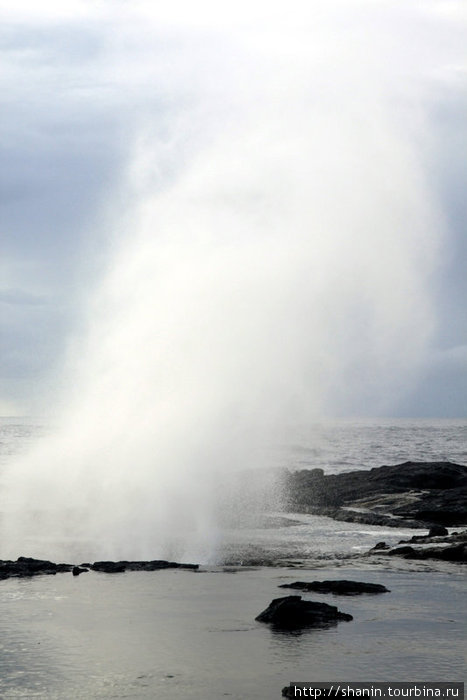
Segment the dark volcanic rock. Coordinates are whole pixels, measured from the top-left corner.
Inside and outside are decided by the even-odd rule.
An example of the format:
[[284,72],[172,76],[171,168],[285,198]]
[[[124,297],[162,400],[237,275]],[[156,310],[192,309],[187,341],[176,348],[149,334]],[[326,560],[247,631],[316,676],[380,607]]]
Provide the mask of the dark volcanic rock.
[[406,503],[394,508],[393,513],[398,516],[405,518],[418,518],[428,523],[433,523],[448,526],[452,526],[463,525],[467,523],[467,486],[462,486],[444,490],[434,490],[421,494],[419,498],[410,503]]
[[433,525],[430,529],[428,535],[428,537],[432,537],[445,536],[449,535],[447,528],[441,525]]
[[401,546],[403,547],[398,547],[390,549],[386,552],[390,556],[402,556],[406,558],[416,558],[415,556],[417,551],[411,546]]
[[337,507],[309,506],[302,509],[310,514],[319,515],[333,518],[334,520],[346,522],[366,524],[375,526],[392,527],[399,528],[403,526],[415,529],[427,529],[430,524],[423,521],[408,519],[403,519],[402,516],[396,517],[389,514],[375,513],[367,508],[363,510],[354,510],[348,507]]
[[391,556],[400,556],[407,559],[416,559],[420,560],[431,559],[461,563],[467,563],[467,543],[461,543],[443,547],[436,547],[416,548],[408,546],[397,547],[388,551],[387,554]]
[[176,568],[192,570],[197,570],[200,565],[169,562],[164,560],[142,561],[104,561],[78,566],[70,564],[56,564],[47,560],[41,560],[25,557],[19,557],[17,561],[5,560],[0,560],[0,581],[12,577],[29,577],[37,575],[52,575],[63,572],[71,572],[75,577],[90,569],[96,571],[110,573],[121,573],[125,571],[153,571],[170,568]]
[[406,462],[402,464],[337,474],[325,475],[315,470],[304,470],[296,472],[287,472],[283,478],[291,510],[327,515],[340,520],[399,526],[402,518],[404,525],[409,525],[408,519],[412,520],[409,526],[428,527],[434,524],[445,525],[459,525],[467,522],[467,467],[449,462]]
[[4,561],[0,560],[0,579],[6,579],[12,577],[30,577],[38,575],[54,575],[57,573],[72,571],[73,566],[69,564],[56,564],[47,560],[42,560],[26,557],[19,557],[16,561],[6,560]]
[[311,601],[303,601],[301,596],[288,596],[272,600],[272,601],[266,609],[255,618],[257,621],[269,623],[281,628],[290,629],[295,629],[303,627],[325,627],[331,624],[337,624],[338,621],[343,620],[348,621],[354,618],[350,615],[339,611],[337,607],[328,605],[324,603]]
[[439,543],[451,544],[467,542],[467,530],[460,532],[455,532],[450,535],[432,537],[429,533],[426,535],[414,535],[408,540],[400,540],[398,544],[441,544]]
[[445,537],[439,537],[431,538],[427,536],[422,537],[418,536],[414,536],[408,541],[401,546],[397,546],[389,549],[377,550],[374,548],[367,553],[373,555],[379,554],[387,556],[398,556],[408,559],[415,559],[420,560],[431,559],[461,563],[467,563],[467,530],[462,532],[454,533]]
[[283,584],[278,587],[285,588],[291,588],[304,591],[312,591],[324,593],[332,593],[340,595],[356,595],[364,593],[376,594],[381,593],[390,592],[384,585],[380,584],[346,580],[326,580],[324,581],[302,582],[298,581],[291,584]]
[[190,564],[186,564],[162,560],[140,561],[127,561],[126,560],[117,562],[109,561],[102,561],[96,562],[89,567],[93,570],[108,573],[121,573],[125,571],[153,571],[171,568],[179,568],[193,570],[197,570],[200,565]]
[[122,573],[127,569],[122,562],[104,561],[99,561],[91,565],[91,570],[107,573]]
[[162,569],[174,568],[178,568],[190,570],[198,570],[200,566],[196,564],[171,562],[163,560],[152,560],[150,561],[145,561],[123,562],[123,563],[127,564],[127,569],[134,571],[154,571]]

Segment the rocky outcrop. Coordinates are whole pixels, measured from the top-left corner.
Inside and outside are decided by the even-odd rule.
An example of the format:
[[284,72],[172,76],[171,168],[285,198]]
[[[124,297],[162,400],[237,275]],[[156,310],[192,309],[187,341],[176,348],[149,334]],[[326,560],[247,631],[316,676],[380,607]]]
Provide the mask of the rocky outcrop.
[[425,535],[414,535],[408,540],[400,540],[398,544],[411,544],[413,543],[418,544],[449,543],[453,543],[459,541],[463,541],[464,533],[455,532],[451,536],[446,529],[445,534],[441,536],[432,534],[433,528]]
[[126,568],[123,562],[104,561],[100,561],[90,565],[90,568],[95,571],[107,573],[121,573],[125,572]]
[[353,619],[351,615],[341,612],[334,606],[319,602],[309,601],[302,600],[301,596],[287,596],[272,600],[268,607],[254,619],[260,622],[271,623],[276,627],[286,629],[295,629],[305,627],[325,627],[335,624],[340,620],[349,621]]
[[199,569],[199,565],[193,564],[188,564],[173,562],[162,560],[140,561],[128,561],[124,560],[119,562],[107,561],[102,561],[96,562],[90,566],[91,570],[108,573],[121,573],[125,571],[154,571],[163,569],[176,568],[195,570]]
[[56,564],[47,560],[42,560],[26,557],[19,557],[16,561],[6,560],[0,560],[0,580],[15,577],[21,578],[39,575],[54,575],[59,573],[72,571],[74,565],[66,564]]
[[359,523],[369,525],[396,528],[407,527],[413,529],[427,529],[431,524],[423,521],[409,519],[402,519],[402,517],[396,517],[390,514],[385,514],[372,512],[369,508],[362,508],[355,510],[350,507],[336,507],[309,506],[300,509],[310,514],[329,517],[335,520],[344,522]]
[[283,584],[278,587],[283,588],[290,588],[305,591],[311,591],[323,593],[331,593],[339,595],[357,595],[365,593],[372,594],[376,594],[390,592],[384,585],[380,584],[346,580],[325,580],[321,581],[303,582],[299,581],[289,584]]
[[378,548],[374,547],[367,553],[371,555],[397,556],[407,559],[412,559],[421,560],[430,559],[460,563],[467,563],[467,530],[462,532],[443,537],[413,536],[410,540],[402,541],[395,547]]
[[0,580],[16,577],[20,578],[41,575],[54,575],[58,573],[69,572],[76,576],[91,569],[95,571],[109,573],[121,573],[125,571],[153,571],[171,568],[197,570],[200,565],[179,563],[162,560],[140,561],[121,561],[117,562],[105,561],[83,564],[79,566],[71,564],[56,564],[50,561],[24,557],[19,557],[16,561],[6,560],[0,560]]
[[386,554],[390,556],[400,556],[406,559],[415,559],[419,560],[430,559],[462,563],[467,563],[467,544],[459,544],[441,548],[416,548],[409,546],[404,546],[391,549]]
[[467,467],[449,462],[406,462],[402,464],[328,475],[317,469],[285,473],[283,478],[289,510],[329,516],[339,520],[400,527],[402,522],[404,526],[417,527],[428,527],[434,524],[445,526],[467,523]]

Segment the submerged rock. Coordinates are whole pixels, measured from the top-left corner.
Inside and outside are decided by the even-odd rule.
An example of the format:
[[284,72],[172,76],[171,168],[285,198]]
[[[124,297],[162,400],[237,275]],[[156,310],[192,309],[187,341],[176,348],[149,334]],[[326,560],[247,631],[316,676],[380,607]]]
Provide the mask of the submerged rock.
[[355,581],[345,580],[325,580],[323,581],[303,582],[299,581],[289,584],[283,584],[278,587],[285,588],[291,588],[304,591],[311,591],[325,593],[333,593],[339,595],[357,595],[365,593],[374,594],[390,592],[384,585],[380,584]]
[[288,596],[272,600],[268,607],[255,618],[259,622],[271,623],[277,627],[288,629],[294,629],[304,627],[325,627],[331,624],[337,624],[339,620],[349,621],[354,618],[350,615],[339,611],[337,607],[320,602],[308,601],[302,600],[301,596]]

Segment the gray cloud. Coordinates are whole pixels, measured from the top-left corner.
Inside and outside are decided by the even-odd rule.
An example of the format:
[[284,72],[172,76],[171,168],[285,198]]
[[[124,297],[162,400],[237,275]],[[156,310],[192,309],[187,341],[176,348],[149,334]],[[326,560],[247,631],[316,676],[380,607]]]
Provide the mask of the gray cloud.
[[[14,316],[3,309],[1,317],[3,399],[11,402],[18,398],[27,404],[42,391],[47,379],[62,355],[67,336],[75,322],[83,290],[89,286],[92,263],[85,258],[103,246],[95,243],[103,236],[98,229],[99,212],[106,193],[117,188],[125,155],[125,147],[119,135],[122,128],[121,113],[113,108],[111,91],[95,82],[96,62],[102,49],[102,32],[86,28],[66,25],[38,26],[5,24],[2,28],[1,52],[4,69],[2,89],[3,103],[1,122],[3,138],[0,144],[0,203],[2,214],[1,259],[1,301],[17,306]],[[45,306],[39,310],[19,308],[26,306]]]

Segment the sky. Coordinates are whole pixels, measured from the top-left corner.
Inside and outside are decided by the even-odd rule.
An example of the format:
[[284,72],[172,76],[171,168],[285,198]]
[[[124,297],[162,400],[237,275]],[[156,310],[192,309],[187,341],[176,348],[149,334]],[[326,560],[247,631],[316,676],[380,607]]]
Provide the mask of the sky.
[[[467,409],[467,236],[466,227],[467,157],[467,11],[464,3],[450,0],[368,0],[292,2],[173,2],[163,9],[144,1],[0,2],[1,105],[0,415],[41,413],[59,385],[66,398],[80,378],[88,388],[107,363],[116,366],[110,385],[126,372],[149,377],[152,391],[157,392],[158,333],[172,332],[174,317],[194,334],[202,332],[225,359],[212,365],[218,388],[232,376],[247,384],[260,374],[255,391],[271,403],[282,389],[276,379],[285,365],[284,380],[320,397],[316,410],[337,415],[380,415],[424,417],[464,417]],[[177,328],[161,356],[174,358],[189,383],[183,352],[205,358],[207,350]],[[291,346],[271,354],[275,338],[288,336]],[[256,371],[239,368],[238,353],[251,359]],[[237,332],[230,336],[220,321],[228,313]],[[100,355],[107,342],[129,349]],[[153,313],[161,319],[157,332],[146,328]],[[268,370],[257,369],[265,356]],[[114,400],[127,401],[124,390]],[[211,302],[221,298],[223,309]]]

